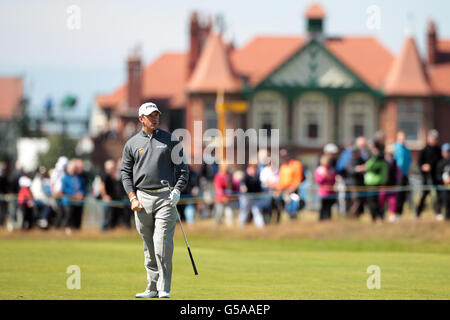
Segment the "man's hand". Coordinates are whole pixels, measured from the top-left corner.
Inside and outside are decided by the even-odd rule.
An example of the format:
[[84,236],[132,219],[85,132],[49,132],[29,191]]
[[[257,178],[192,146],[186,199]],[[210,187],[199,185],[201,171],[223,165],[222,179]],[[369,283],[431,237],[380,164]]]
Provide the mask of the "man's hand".
[[172,206],[175,207],[179,201],[180,199],[180,191],[177,189],[173,189],[173,190],[169,196],[169,200],[170,200]]
[[73,200],[78,201],[82,201],[84,197],[84,195],[80,192],[78,192],[74,194],[71,198]]
[[445,185],[450,185],[450,174],[447,172],[446,171],[443,175],[443,181]]
[[429,172],[431,168],[430,164],[426,163],[422,165],[421,168],[423,172]]
[[131,210],[134,211],[141,211],[143,208],[142,204],[140,202],[137,198],[134,198],[131,202]]

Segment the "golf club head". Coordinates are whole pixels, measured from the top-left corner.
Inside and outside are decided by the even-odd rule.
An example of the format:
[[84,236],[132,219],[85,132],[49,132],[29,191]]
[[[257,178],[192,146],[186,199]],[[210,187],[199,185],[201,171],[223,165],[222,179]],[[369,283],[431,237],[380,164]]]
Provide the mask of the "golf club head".
[[169,186],[169,184],[168,180],[161,180],[160,183],[165,186]]

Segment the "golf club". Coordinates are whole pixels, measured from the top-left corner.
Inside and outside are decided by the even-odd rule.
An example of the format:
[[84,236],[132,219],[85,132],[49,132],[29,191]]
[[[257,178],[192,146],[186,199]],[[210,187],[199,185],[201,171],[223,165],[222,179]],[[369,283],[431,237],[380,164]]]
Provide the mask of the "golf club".
[[[183,226],[181,220],[180,216],[177,209],[177,216],[180,223],[181,229],[183,233],[185,241],[188,251],[191,261],[194,271],[195,275],[198,275],[197,269],[191,252],[187,239]],[[161,184],[168,187],[170,192],[172,192],[173,188],[172,188],[167,180],[161,180]]]

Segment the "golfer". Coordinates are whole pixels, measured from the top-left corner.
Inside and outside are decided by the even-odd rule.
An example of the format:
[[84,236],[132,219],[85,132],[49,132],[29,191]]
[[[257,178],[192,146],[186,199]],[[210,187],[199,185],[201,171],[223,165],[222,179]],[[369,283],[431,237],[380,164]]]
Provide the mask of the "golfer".
[[[172,271],[173,237],[177,219],[177,212],[176,205],[179,201],[181,192],[187,184],[189,174],[187,165],[182,160],[180,164],[175,164],[172,157],[172,150],[180,141],[169,132],[159,129],[159,118],[161,113],[155,104],[149,102],[141,105],[139,109],[139,119],[144,129],[127,141],[124,147],[121,168],[122,183],[131,203],[131,208],[135,214],[136,229],[143,240],[144,248],[145,265],[148,285],[144,292],[136,294],[136,298],[170,298],[170,294]],[[171,193],[168,187],[161,185],[161,180],[167,180],[173,188]],[[180,150],[177,156],[182,156],[183,148],[176,148]]]

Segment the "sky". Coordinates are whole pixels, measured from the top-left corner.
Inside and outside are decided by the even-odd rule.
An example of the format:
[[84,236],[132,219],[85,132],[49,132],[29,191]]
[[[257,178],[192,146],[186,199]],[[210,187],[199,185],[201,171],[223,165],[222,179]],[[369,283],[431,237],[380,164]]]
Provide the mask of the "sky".
[[[80,98],[75,114],[88,114],[95,95],[112,91],[125,81],[125,60],[135,45],[140,43],[144,66],[166,51],[185,51],[188,46],[188,25],[190,13],[195,10],[205,15],[215,16],[221,14],[225,21],[227,37],[232,39],[237,47],[242,46],[258,35],[305,35],[304,11],[313,1],[299,0],[198,0],[190,1],[172,0],[158,1],[130,0],[126,1],[110,0],[13,0],[0,0],[0,75],[24,76],[26,93],[30,98],[32,113],[41,112],[47,95],[59,102],[65,94],[72,93]],[[326,12],[325,31],[328,36],[344,36],[357,35],[374,36],[394,54],[398,54],[407,34],[413,34],[423,57],[425,53],[427,21],[432,18],[436,21],[439,37],[450,38],[450,0],[395,0],[319,0]]]

